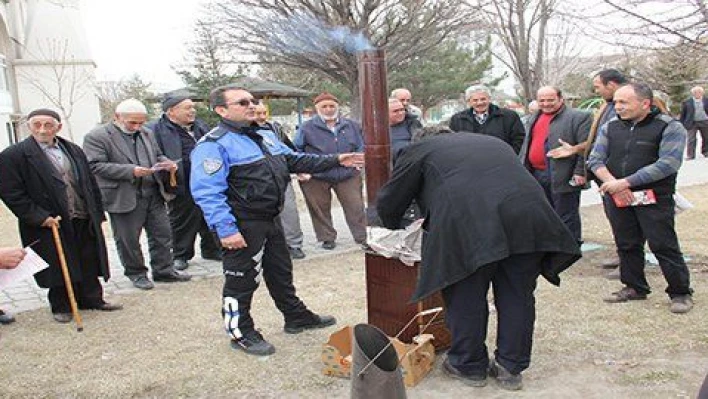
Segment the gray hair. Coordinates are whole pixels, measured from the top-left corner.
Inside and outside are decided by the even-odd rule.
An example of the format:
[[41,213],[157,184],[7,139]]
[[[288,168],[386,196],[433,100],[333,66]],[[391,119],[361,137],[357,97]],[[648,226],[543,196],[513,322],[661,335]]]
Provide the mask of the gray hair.
[[473,85],[466,88],[465,93],[465,100],[469,100],[470,97],[475,93],[482,92],[486,94],[487,94],[487,96],[491,97],[491,93],[488,87],[484,85]]
[[444,125],[433,125],[429,126],[426,126],[420,129],[415,130],[411,140],[412,143],[418,142],[422,140],[444,134],[454,133],[450,128]]
[[699,92],[703,93],[704,91],[703,87],[699,86],[694,86],[694,87],[690,89],[691,94],[697,94],[695,93]]

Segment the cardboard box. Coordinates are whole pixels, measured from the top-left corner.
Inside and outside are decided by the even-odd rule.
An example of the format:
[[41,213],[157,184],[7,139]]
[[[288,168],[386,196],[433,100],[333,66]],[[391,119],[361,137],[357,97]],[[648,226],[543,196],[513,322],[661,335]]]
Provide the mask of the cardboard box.
[[[418,384],[431,370],[435,362],[435,348],[432,342],[434,337],[430,334],[423,334],[416,338],[412,344],[406,344],[395,338],[390,338],[398,355],[402,370],[404,384],[408,387],[412,387]],[[324,344],[321,357],[323,364],[322,371],[324,375],[349,378],[351,373],[353,332],[352,326],[346,326],[330,335],[328,342]]]

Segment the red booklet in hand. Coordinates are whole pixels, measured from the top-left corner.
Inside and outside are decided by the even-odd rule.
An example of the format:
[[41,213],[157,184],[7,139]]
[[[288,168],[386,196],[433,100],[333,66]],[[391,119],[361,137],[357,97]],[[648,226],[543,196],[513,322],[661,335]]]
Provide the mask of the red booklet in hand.
[[632,191],[634,199],[630,202],[628,202],[616,195],[612,195],[613,200],[616,206],[622,208],[622,207],[637,206],[655,204],[656,202],[656,197],[654,191],[651,189],[645,189],[647,190]]

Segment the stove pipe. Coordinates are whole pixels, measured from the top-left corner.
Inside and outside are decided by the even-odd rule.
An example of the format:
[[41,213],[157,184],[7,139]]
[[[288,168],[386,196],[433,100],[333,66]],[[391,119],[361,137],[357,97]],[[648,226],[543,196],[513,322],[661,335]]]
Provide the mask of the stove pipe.
[[391,167],[388,110],[387,81],[385,55],[385,51],[380,49],[358,52],[360,109],[365,145],[366,179],[366,187],[368,208],[367,213],[370,223],[374,219],[377,195],[378,191],[389,178]]

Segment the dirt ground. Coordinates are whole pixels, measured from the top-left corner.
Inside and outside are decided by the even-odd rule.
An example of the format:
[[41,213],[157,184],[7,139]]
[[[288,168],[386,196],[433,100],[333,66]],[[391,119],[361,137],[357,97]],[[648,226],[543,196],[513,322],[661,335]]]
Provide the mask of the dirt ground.
[[[124,303],[125,310],[115,313],[83,312],[85,331],[78,334],[73,326],[53,323],[46,309],[19,314],[18,323],[0,327],[0,397],[82,397],[151,398],[176,397],[324,398],[349,396],[349,380],[320,375],[320,348],[334,328],[307,332],[293,337],[282,332],[283,320],[262,286],[257,293],[253,308],[257,325],[278,350],[274,356],[257,359],[230,349],[219,318],[221,278],[210,278],[177,285],[159,285],[156,289],[108,299]],[[537,293],[537,319],[532,365],[524,374],[524,391],[512,394],[501,390],[492,383],[485,388],[470,388],[441,374],[441,355],[430,375],[419,385],[407,390],[410,398],[446,398],[470,395],[486,398],[693,398],[708,370],[708,328],[706,306],[708,295],[708,264],[706,234],[708,214],[708,186],[697,186],[680,190],[697,208],[677,217],[678,230],[684,252],[689,257],[696,308],[686,316],[670,314],[663,279],[654,267],[648,273],[654,292],[647,301],[610,305],[600,299],[621,285],[606,279],[598,263],[610,254],[609,248],[591,252],[567,272],[559,289],[541,281]],[[297,291],[313,310],[336,315],[340,326],[366,322],[365,278],[363,254],[358,252],[297,263],[295,270]],[[586,241],[609,245],[612,239],[601,207],[582,208]],[[13,244],[14,224],[4,211],[0,245]],[[494,348],[495,317],[491,316],[488,346]]]

